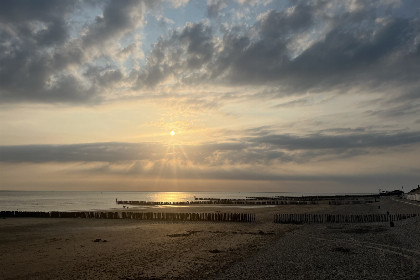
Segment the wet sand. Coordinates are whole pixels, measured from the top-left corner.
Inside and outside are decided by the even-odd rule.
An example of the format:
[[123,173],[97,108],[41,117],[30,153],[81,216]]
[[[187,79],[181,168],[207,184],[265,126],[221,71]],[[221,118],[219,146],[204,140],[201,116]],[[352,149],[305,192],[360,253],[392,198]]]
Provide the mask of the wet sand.
[[380,277],[384,279],[395,279],[395,275],[409,279],[417,279],[420,265],[420,221],[418,217],[397,222],[392,229],[388,223],[351,224],[292,225],[273,224],[274,213],[382,213],[387,212],[420,213],[420,207],[382,198],[381,202],[372,204],[332,206],[328,205],[284,205],[272,207],[243,207],[215,206],[161,207],[143,208],[136,211],[199,212],[241,212],[256,213],[258,222],[248,223],[200,222],[158,222],[127,220],[65,219],[24,218],[0,219],[0,279],[207,279],[277,279],[285,277],[292,279],[366,279]]

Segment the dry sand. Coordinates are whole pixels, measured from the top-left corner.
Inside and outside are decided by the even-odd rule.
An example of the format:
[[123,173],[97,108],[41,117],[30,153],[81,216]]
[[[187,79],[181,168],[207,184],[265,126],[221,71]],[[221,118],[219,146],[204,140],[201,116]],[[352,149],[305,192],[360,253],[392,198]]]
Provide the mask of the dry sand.
[[0,220],[0,279],[207,279],[325,279],[419,279],[420,243],[420,221],[418,217],[399,222],[392,228],[386,223],[322,225],[284,225],[272,223],[273,213],[382,213],[387,212],[420,213],[420,207],[383,198],[378,204],[331,206],[325,205],[258,207],[199,206],[191,207],[153,207],[136,211],[201,212],[241,212],[256,213],[257,222],[251,223],[183,222],[158,222],[126,220],[65,219],[13,218]]
[[[407,279],[420,280],[420,217],[395,222],[394,228],[387,223],[339,224],[320,224],[306,225],[288,233],[284,236],[242,261],[236,263],[211,279]],[[334,207],[334,212],[341,213],[361,213],[369,211],[370,213],[388,211],[392,213],[420,213],[420,203],[414,206],[388,199],[384,199],[379,203],[367,205],[341,206]],[[380,204],[381,209],[377,209]]]

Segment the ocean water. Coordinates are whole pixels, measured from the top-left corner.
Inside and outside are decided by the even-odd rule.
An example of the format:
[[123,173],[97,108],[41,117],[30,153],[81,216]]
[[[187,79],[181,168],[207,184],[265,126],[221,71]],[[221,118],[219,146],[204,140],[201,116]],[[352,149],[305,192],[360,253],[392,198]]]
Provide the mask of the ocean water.
[[110,210],[122,207],[116,204],[116,199],[121,200],[148,201],[162,201],[181,202],[194,200],[194,196],[205,198],[243,198],[255,196],[297,195],[300,195],[295,193],[273,193],[251,192],[112,192],[82,191],[0,191],[0,210],[7,211],[12,211],[16,210],[23,211],[76,211],[99,210]]
[[[180,202],[193,201],[194,197],[209,198],[222,198],[239,199],[249,197],[295,196],[310,195],[312,194],[277,192],[113,192],[83,191],[0,191],[0,211],[72,211],[105,210],[119,209],[123,206],[116,204],[116,199],[120,200],[149,201],[161,201]],[[321,196],[326,194],[317,194]]]

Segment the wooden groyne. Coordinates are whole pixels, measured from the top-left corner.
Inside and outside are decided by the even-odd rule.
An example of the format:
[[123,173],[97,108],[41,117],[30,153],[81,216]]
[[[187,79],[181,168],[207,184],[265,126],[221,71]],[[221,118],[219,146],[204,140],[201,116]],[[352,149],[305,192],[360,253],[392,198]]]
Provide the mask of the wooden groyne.
[[270,200],[266,201],[258,200],[251,200],[221,199],[216,200],[203,200],[180,202],[166,202],[144,201],[117,201],[117,204],[127,205],[148,206],[171,205],[178,206],[187,205],[298,205],[317,204],[312,202],[302,201],[290,201]]
[[[377,194],[355,194],[353,195],[321,195],[293,197],[294,196],[278,196],[274,197],[275,199],[286,200],[290,200],[311,201],[322,201],[341,200],[346,200],[355,201],[357,200],[362,201],[366,200],[371,201],[379,200],[380,196]],[[265,199],[267,198],[262,198]]]
[[0,217],[9,218],[27,217],[48,218],[83,218],[106,219],[128,219],[143,220],[166,221],[201,221],[224,222],[255,222],[255,214],[251,213],[173,213],[151,212],[60,212],[56,211],[48,212],[13,211],[12,211],[0,211]]
[[293,197],[287,196],[265,197],[248,197],[244,199],[230,199],[222,198],[200,197],[194,197],[194,200],[190,201],[172,202],[144,201],[128,201],[116,200],[117,204],[129,205],[146,206],[173,205],[247,205],[312,205],[322,203],[326,203],[334,205],[349,204],[360,204],[377,202],[380,198],[379,195],[338,195],[336,196],[309,196]]
[[403,220],[409,218],[418,216],[415,214],[363,214],[355,215],[333,214],[275,214],[274,219],[274,223],[291,224],[316,223],[360,223],[383,222],[387,222]]

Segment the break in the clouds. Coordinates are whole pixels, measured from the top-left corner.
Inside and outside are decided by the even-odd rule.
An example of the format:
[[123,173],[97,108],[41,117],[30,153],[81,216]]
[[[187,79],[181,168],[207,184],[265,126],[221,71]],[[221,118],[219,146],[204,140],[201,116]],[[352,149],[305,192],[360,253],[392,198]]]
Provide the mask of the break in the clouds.
[[[105,1],[87,0],[68,1],[6,0],[0,2],[0,149],[0,164],[5,172],[13,167],[80,164],[79,168],[72,168],[70,173],[85,168],[85,175],[109,174],[191,178],[197,172],[204,178],[218,180],[233,180],[248,179],[274,182],[315,179],[321,184],[331,178],[341,178],[341,183],[364,182],[372,188],[375,183],[374,177],[392,173],[395,178],[416,178],[410,151],[419,150],[420,70],[420,5],[417,1],[383,0],[364,1],[314,0],[310,1],[228,0],[189,1],[185,0],[109,0]],[[0,188],[13,184],[13,179],[8,179]],[[176,134],[170,139],[169,132],[174,130]]]

